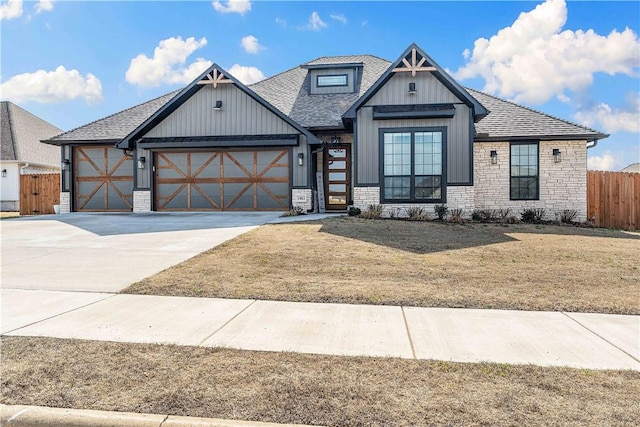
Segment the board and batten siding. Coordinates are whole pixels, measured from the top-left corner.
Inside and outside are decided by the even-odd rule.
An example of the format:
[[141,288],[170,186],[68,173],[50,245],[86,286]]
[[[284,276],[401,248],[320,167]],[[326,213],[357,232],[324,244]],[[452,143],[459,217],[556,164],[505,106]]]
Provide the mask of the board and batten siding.
[[[437,79],[429,72],[420,72],[414,77],[407,73],[402,72],[394,74],[376,93],[365,105],[369,106],[378,105],[402,105],[421,104],[444,103],[460,103],[462,101],[452,93]],[[416,93],[409,95],[409,83],[416,83]]]
[[456,114],[452,119],[412,119],[390,120],[373,120],[373,110],[371,106],[362,107],[357,114],[357,184],[362,185],[379,185],[379,128],[404,128],[447,127],[447,184],[472,184],[471,158],[472,160],[472,143],[470,133],[471,108],[463,104],[455,104]]
[[[472,157],[473,153],[471,129],[472,118],[471,109],[429,72],[419,72],[415,77],[407,73],[395,73],[357,113],[357,183],[363,185],[372,184],[379,185],[379,128],[447,127],[447,184],[472,184]],[[452,119],[423,119],[373,120],[372,106],[384,105],[439,104],[437,103],[450,103],[455,105],[456,113]],[[408,94],[409,83],[416,83],[416,93]]]
[[[351,93],[355,92],[354,85],[356,79],[355,68],[353,68],[331,68],[315,70],[310,70],[309,74],[310,82],[309,81],[310,88],[310,94],[324,94],[347,93]],[[347,74],[347,86],[341,86],[319,87],[317,85],[317,76],[336,75],[344,75]]]
[[[301,133],[265,107],[232,84],[222,84],[215,88],[211,85],[205,85],[160,123],[147,133],[143,137],[178,137],[211,136],[262,135],[293,134]],[[215,101],[222,101],[222,108],[214,111]]]

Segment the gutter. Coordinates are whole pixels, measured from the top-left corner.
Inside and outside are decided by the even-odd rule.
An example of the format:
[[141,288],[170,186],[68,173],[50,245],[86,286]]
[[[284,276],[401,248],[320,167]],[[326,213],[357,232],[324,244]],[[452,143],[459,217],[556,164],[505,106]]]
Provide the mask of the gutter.
[[21,167],[20,168],[20,175],[24,175],[24,169],[28,167],[29,167],[30,164],[28,162],[26,163]]

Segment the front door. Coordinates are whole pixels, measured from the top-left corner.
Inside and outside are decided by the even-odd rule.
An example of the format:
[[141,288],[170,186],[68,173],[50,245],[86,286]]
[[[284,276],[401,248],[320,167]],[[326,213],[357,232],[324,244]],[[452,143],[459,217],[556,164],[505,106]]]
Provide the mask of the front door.
[[351,166],[350,145],[335,145],[324,150],[324,171],[325,183],[326,205],[326,210],[346,210],[347,206],[350,202],[350,175]]

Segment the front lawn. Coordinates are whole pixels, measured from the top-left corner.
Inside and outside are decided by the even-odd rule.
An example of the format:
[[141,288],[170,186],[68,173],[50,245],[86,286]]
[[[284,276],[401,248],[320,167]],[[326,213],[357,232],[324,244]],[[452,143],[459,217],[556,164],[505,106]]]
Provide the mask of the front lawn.
[[640,410],[637,403],[640,392],[640,373],[631,371],[599,371],[483,363],[471,364],[431,361],[256,352],[210,348],[65,340],[48,338],[3,337],[2,351],[0,399],[1,403],[209,417],[287,423],[299,423],[333,426],[500,425],[506,426],[591,425],[636,426],[640,424]]
[[544,225],[456,224],[363,219],[345,217],[302,223],[266,225],[131,286],[124,292],[145,294],[300,301],[440,307],[486,308],[640,314],[640,236],[619,231]]

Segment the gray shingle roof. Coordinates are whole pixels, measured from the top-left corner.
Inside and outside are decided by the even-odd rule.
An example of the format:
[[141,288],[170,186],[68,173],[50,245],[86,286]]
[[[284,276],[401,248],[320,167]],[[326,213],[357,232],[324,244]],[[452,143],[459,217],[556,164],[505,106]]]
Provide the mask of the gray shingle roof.
[[[303,126],[309,128],[334,127],[342,127],[342,116],[351,105],[370,88],[377,79],[390,65],[389,61],[370,55],[350,55],[352,56],[321,57],[300,66],[296,67],[250,86],[255,92],[281,111]],[[363,72],[358,93],[318,95],[309,95],[307,91],[309,74],[303,65],[320,65],[341,64],[346,63],[363,63]]]
[[469,93],[488,109],[490,113],[475,124],[476,134],[476,140],[504,140],[517,137],[524,138],[549,139],[555,137],[583,137],[587,140],[600,139],[609,136],[596,130],[567,121],[496,97],[470,88],[466,88]]
[[1,159],[7,161],[17,161],[56,166],[60,164],[60,150],[56,147],[41,143],[41,140],[49,138],[63,131],[9,101],[2,101],[0,107],[1,133],[0,137]]
[[[339,128],[343,126],[342,116],[376,81],[390,66],[392,62],[370,55],[352,55],[348,56],[321,57],[261,81],[249,87],[273,106],[302,126],[308,128]],[[467,92],[491,112],[476,124],[476,140],[507,140],[511,138],[548,138],[552,137],[581,138],[588,140],[605,138],[607,135],[597,131],[493,96],[479,91],[467,88]],[[51,138],[49,142],[57,144],[74,141],[106,141],[113,142],[122,140],[177,95],[181,91],[175,91],[170,93]],[[342,94],[312,95],[307,94],[309,72],[304,66],[338,64],[363,63],[363,72],[358,93]]]
[[119,141],[124,138],[175,96],[180,91],[175,91],[162,96],[87,124],[64,133],[48,140],[48,142],[59,143],[75,141],[95,141],[99,140],[112,141]]

